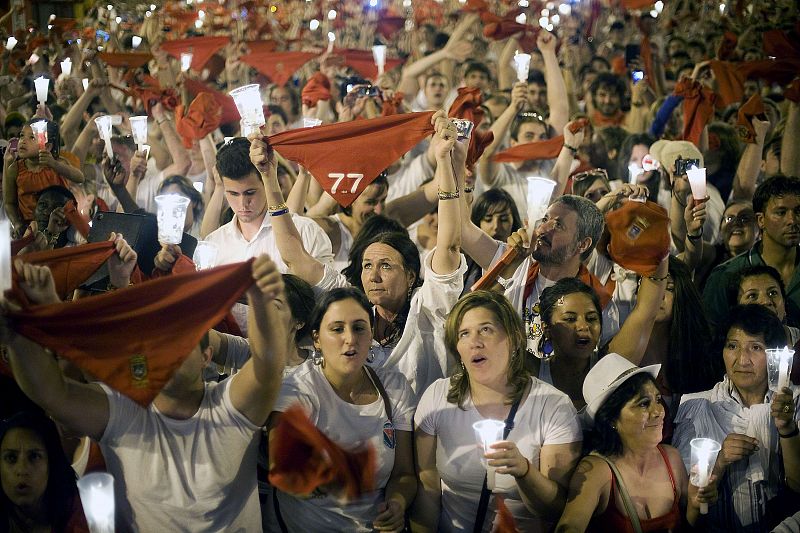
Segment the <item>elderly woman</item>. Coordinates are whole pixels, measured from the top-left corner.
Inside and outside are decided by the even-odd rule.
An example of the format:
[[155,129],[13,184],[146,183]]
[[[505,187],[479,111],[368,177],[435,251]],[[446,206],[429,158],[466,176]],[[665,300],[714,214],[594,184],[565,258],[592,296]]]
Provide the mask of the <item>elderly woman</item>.
[[665,412],[655,380],[661,365],[653,365],[640,368],[621,356],[613,353],[601,359],[588,374],[582,390],[586,401],[585,422],[594,427],[593,453],[582,459],[571,480],[568,501],[555,531],[562,532],[595,531],[599,532],[622,531],[674,531],[680,528],[684,519],[694,526],[699,514],[699,504],[713,499],[713,487],[702,489],[689,485],[687,473],[677,449],[661,444]]
[[[579,456],[582,437],[575,410],[566,395],[528,374],[524,367],[526,341],[521,320],[507,299],[494,292],[476,291],[462,298],[449,314],[445,328],[446,344],[459,369],[452,377],[437,380],[425,392],[417,408],[415,440],[419,485],[411,520],[418,531],[490,531],[496,520],[496,503],[486,491],[487,502],[481,510],[482,486],[488,473],[482,461],[497,469],[494,493],[502,496],[520,531],[542,531],[551,529],[565,502],[567,480]],[[492,450],[484,455],[476,446],[472,424],[486,419],[506,420],[505,438],[491,446]]]
[[732,308],[725,331],[726,335],[722,351],[726,375],[712,390],[684,396],[676,418],[677,425],[673,441],[688,465],[691,453],[690,440],[696,437],[712,438],[722,444],[714,470],[718,478],[719,502],[708,511],[712,531],[766,531],[796,509],[800,487],[800,438],[798,434],[799,388],[792,385],[780,391],[768,390],[766,349],[780,347],[786,344],[784,329],[776,315],[761,305],[745,305]]
[[406,379],[398,372],[385,368],[375,371],[366,366],[371,343],[374,318],[370,303],[363,293],[351,287],[334,289],[324,295],[315,308],[310,321],[315,354],[285,379],[269,425],[274,428],[282,411],[298,402],[321,432],[344,448],[353,448],[368,442],[376,452],[375,490],[345,504],[338,501],[333,486],[317,489],[310,500],[277,491],[275,502],[276,514],[289,531],[402,531],[404,524],[404,514],[414,495],[416,486],[413,467],[412,431],[413,395]]
[[[445,317],[461,293],[466,262],[460,251],[460,218],[459,192],[465,171],[466,143],[456,142],[456,127],[440,111],[432,119],[436,132],[433,137],[437,162],[435,178],[439,187],[437,246],[426,258],[424,284],[420,275],[421,265],[417,248],[407,235],[399,233],[380,233],[364,246],[354,247],[348,277],[319,262],[306,252],[290,215],[284,210],[269,213],[280,255],[290,271],[310,283],[318,293],[350,285],[361,288],[375,308],[376,315],[372,333],[375,342],[370,350],[370,364],[374,367],[388,365],[397,368],[406,376],[417,398],[430,383],[449,374],[442,331]],[[274,177],[267,146],[257,138],[251,144],[251,160],[262,172],[269,205],[282,205],[283,199]],[[454,167],[458,173],[458,181],[453,171]]]
[[21,412],[0,424],[0,515],[0,532],[33,531],[88,531],[76,485],[76,477],[61,447],[61,441],[55,424],[40,413]]

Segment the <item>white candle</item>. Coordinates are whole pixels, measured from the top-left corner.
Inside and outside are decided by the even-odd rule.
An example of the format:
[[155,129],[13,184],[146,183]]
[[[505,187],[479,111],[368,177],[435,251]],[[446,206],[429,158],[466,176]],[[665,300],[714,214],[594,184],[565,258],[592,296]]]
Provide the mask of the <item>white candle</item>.
[[534,229],[536,222],[543,219],[550,202],[556,182],[546,178],[529,176],[527,179],[527,210],[528,230],[531,231]]
[[777,392],[781,392],[783,388],[789,386],[790,380],[790,374],[792,366],[794,351],[787,346],[780,348],[770,348],[766,349],[768,386],[770,390]]
[[44,76],[40,76],[34,80],[35,88],[38,102],[43,105],[46,104],[50,80]]
[[134,116],[129,118],[134,142],[136,142],[139,151],[143,150],[143,145],[147,144],[148,134],[148,116]]
[[190,201],[187,197],[177,194],[156,195],[155,199],[157,206],[158,239],[161,244],[180,244],[182,240],[186,215]]
[[65,60],[60,63],[61,67],[62,74],[65,78],[71,75],[72,62],[70,58],[66,58]]
[[82,504],[90,531],[94,533],[114,533],[114,520],[115,512],[114,479],[112,475],[105,473],[91,473],[81,478],[77,483]]
[[189,52],[183,52],[180,54],[181,70],[182,72],[186,72],[190,69],[193,57],[193,53]]
[[704,200],[706,197],[706,168],[701,168],[693,167],[687,170],[687,175],[692,192],[693,198],[696,200]]
[[263,111],[263,104],[261,98],[260,89],[257,84],[250,84],[235,89],[229,93],[234,100],[237,109],[243,122],[246,122],[249,127],[257,129],[266,123]]
[[473,423],[473,427],[478,443],[481,447],[481,462],[487,467],[487,488],[494,491],[495,485],[495,467],[489,465],[484,455],[487,453],[492,452],[491,445],[502,440],[505,425],[503,421],[488,419]]
[[514,57],[515,66],[516,68],[517,78],[519,82],[527,82],[528,77],[531,58],[531,54],[521,53],[517,53]]
[[332,32],[328,32],[328,38],[329,42],[327,50],[328,53],[332,52],[334,47],[334,43],[336,39],[336,35]]
[[143,38],[137,35],[133,35],[135,36],[132,36],[132,49],[136,49],[140,46]]
[[638,177],[644,174],[644,169],[634,162],[628,165],[629,175],[629,181],[632,185],[638,183]]
[[44,119],[31,123],[31,127],[37,139],[39,150],[45,150],[48,139],[47,134],[47,123]]
[[16,45],[18,41],[15,37],[12,36],[8,38],[8,39],[5,46],[6,50],[11,51],[13,50]]
[[89,80],[88,78],[83,78],[82,80],[82,84],[84,91],[88,90]]
[[7,290],[11,289],[12,283],[11,260],[11,225],[9,220],[5,218],[0,218],[0,295],[4,294]]
[[384,72],[386,55],[386,51],[387,47],[384,45],[376,45],[372,47],[373,55],[375,63],[378,68],[378,75],[382,75]]
[[114,157],[111,141],[112,127],[112,121],[111,116],[106,115],[95,118],[95,122],[99,133],[105,144],[106,154],[110,159]]
[[[695,438],[690,441],[692,471],[694,475],[691,480],[692,484],[700,488],[704,488],[709,484],[710,476],[718,454],[721,448],[720,444],[716,440],[705,438]],[[708,506],[704,503],[700,503],[700,514],[708,514]]]
[[151,147],[149,144],[144,144],[141,146],[141,150],[142,152],[143,150],[145,159],[147,159],[149,158],[149,154]]

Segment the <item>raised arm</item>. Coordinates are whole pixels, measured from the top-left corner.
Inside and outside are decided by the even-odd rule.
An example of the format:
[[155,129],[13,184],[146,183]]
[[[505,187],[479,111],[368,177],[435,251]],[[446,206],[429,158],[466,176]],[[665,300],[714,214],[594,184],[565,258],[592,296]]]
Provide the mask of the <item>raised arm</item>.
[[[106,395],[98,385],[79,383],[65,378],[54,356],[36,343],[13,332],[3,319],[2,330],[2,343],[8,347],[9,360],[17,383],[25,394],[57,421],[79,435],[86,435],[98,441],[104,432],[109,420],[109,405]],[[25,263],[18,259],[15,263],[15,268],[20,280],[20,286],[33,304],[57,303],[59,299],[55,291],[55,285],[49,268]]]
[[[293,221],[289,209],[285,208],[266,215],[270,216],[276,242],[281,258],[288,268],[290,272],[305,280],[313,286],[323,279],[324,271],[324,265],[305,250],[302,238]],[[265,188],[268,206],[281,206],[285,202],[278,183],[276,161],[273,151],[261,137],[251,138],[250,159],[260,173]]]
[[787,118],[784,130],[781,146],[781,173],[788,176],[800,176],[800,152],[797,140],[800,136],[800,103],[794,102],[790,100]]
[[[101,82],[97,80],[91,80],[87,89],[79,96],[77,100],[69,109],[65,116],[64,116],[60,125],[60,130],[63,134],[65,146],[72,147],[77,140],[81,122],[84,113],[88,108],[91,102],[99,93]],[[90,126],[94,127],[93,122]]]
[[583,143],[585,128],[579,129],[576,133],[572,133],[570,127],[574,125],[574,122],[570,122],[563,127],[564,142],[559,154],[552,172],[551,177],[557,184],[554,189],[554,196],[558,196],[564,193],[566,188],[573,162],[577,155],[576,149]]
[[191,161],[188,151],[185,149],[172,121],[164,110],[162,105],[159,103],[152,107],[152,113],[158,127],[162,133],[163,139],[172,158],[172,163],[163,170],[165,178],[174,175],[185,175],[191,165]]
[[17,174],[16,155],[8,148],[3,155],[3,177],[2,181],[3,201],[6,213],[12,225],[18,233],[22,230],[22,218],[18,205]]
[[[455,126],[440,110],[432,118],[436,132],[430,142],[435,146],[436,166],[435,179],[439,190],[437,244],[432,259],[432,270],[438,274],[449,274],[458,268],[460,260],[461,231],[459,197],[460,193],[458,183],[454,171],[454,163],[463,168],[466,151],[465,142],[455,149],[457,133]],[[459,155],[451,154],[455,150],[460,151]],[[464,157],[459,157],[462,152]]]
[[445,60],[451,60],[462,61],[468,57],[472,50],[471,44],[467,42],[460,42],[454,38],[455,31],[443,48],[408,65],[403,68],[399,85],[397,90],[404,93],[407,99],[413,99],[419,89],[417,78],[424,74],[431,68]]
[[206,180],[206,183],[214,182],[213,191],[206,206],[203,216],[200,232],[202,238],[204,238],[216,229],[220,227],[220,218],[223,208],[225,199],[223,183],[215,166],[209,175],[213,177],[212,180]]
[[252,268],[254,283],[247,294],[249,308],[248,325],[251,357],[237,374],[231,378],[230,395],[232,405],[255,425],[264,425],[278,395],[289,348],[288,333],[284,320],[277,308],[274,299],[279,298],[285,302],[283,278],[275,263],[265,254],[253,261]]
[[733,192],[731,200],[737,200],[752,201],[756,186],[756,181],[759,176],[763,150],[766,137],[770,127],[770,121],[762,121],[757,118],[752,118],[752,124],[756,133],[755,143],[746,143],[745,147],[739,162],[733,183]]
[[545,76],[547,87],[547,95],[549,110],[549,116],[548,121],[551,127],[557,132],[562,131],[569,119],[569,101],[566,97],[567,93],[566,87],[556,54],[557,37],[549,32],[541,31],[537,39],[537,45],[542,54],[545,66]]
[[485,149],[479,161],[479,168],[481,180],[487,187],[491,187],[495,182],[496,165],[492,160],[492,156],[496,153],[503,143],[510,128],[519,111],[523,110],[526,105],[527,91],[527,84],[519,82],[513,86],[511,97],[511,103],[495,121],[492,125],[490,129],[493,134],[493,140]]
[[502,91],[511,89],[516,79],[516,71],[511,65],[512,60],[519,45],[518,39],[512,36],[508,38],[499,57],[497,66],[498,76],[498,88]]

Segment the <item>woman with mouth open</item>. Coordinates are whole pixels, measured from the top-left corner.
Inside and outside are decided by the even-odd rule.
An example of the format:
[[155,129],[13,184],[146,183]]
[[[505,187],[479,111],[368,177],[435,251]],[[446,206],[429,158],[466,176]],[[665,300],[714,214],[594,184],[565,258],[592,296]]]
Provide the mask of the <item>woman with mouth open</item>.
[[583,414],[585,423],[594,427],[592,453],[582,459],[571,479],[567,503],[556,529],[557,533],[591,532],[673,532],[685,529],[686,524],[695,525],[700,513],[700,504],[713,502],[716,498],[714,482],[703,490],[691,485],[680,454],[675,448],[661,444],[665,413],[655,381],[662,365],[657,364],[640,368],[618,354],[612,353],[600,360],[588,374],[583,386],[586,408]]
[[[460,196],[466,172],[465,163],[468,142],[456,141],[457,130],[442,110],[431,118],[435,131],[432,138],[437,164],[434,178],[439,188],[437,247],[427,255],[424,283],[420,275],[421,266],[418,249],[407,235],[395,232],[378,234],[365,246],[354,248],[350,256],[351,272],[347,277],[329,266],[324,265],[307,253],[290,216],[279,212],[271,218],[277,245],[282,259],[291,272],[311,284],[318,295],[339,287],[353,286],[363,291],[374,308],[373,341],[368,362],[374,368],[386,366],[398,369],[409,380],[416,401],[430,383],[449,374],[450,369],[444,349],[443,328],[445,317],[457,300],[462,290],[466,261],[460,252],[461,238],[460,214],[463,200]],[[269,205],[279,205],[284,201],[276,181],[266,173],[262,173]],[[262,140],[254,140],[251,146],[251,159],[259,170],[267,157],[267,148]]]
[[0,423],[0,515],[0,532],[47,531],[75,533],[89,531],[81,505],[76,482],[76,476],[63,451],[58,431],[54,423],[42,414],[29,412],[21,412]]
[[[568,479],[579,457],[582,437],[575,410],[566,395],[528,373],[524,367],[526,341],[521,318],[504,296],[494,292],[476,290],[460,299],[448,316],[445,331],[446,346],[460,369],[451,377],[437,380],[424,393],[415,413],[415,445],[419,480],[417,496],[412,509],[412,530],[425,532],[490,531],[498,521],[497,498],[489,495],[482,513],[478,512],[484,486],[491,486],[485,464],[495,469],[493,493],[502,497],[519,531],[550,531],[564,507]],[[482,446],[477,446],[472,424],[487,419],[506,421],[507,434],[484,455]]]

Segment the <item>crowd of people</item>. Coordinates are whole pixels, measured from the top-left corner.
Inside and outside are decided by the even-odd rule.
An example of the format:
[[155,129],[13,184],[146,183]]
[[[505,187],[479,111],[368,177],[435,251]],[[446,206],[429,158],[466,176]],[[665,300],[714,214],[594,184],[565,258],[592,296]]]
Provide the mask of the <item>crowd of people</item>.
[[[98,3],[76,20],[13,8],[6,17],[0,95],[3,211],[11,264],[0,312],[0,531],[87,531],[93,522],[76,480],[95,471],[113,474],[117,531],[455,532],[800,531],[800,353],[791,367],[773,369],[769,351],[800,345],[800,14],[796,2],[599,0],[362,0],[312,1],[167,0],[149,5]],[[164,197],[188,200],[181,243],[167,242]],[[717,441],[720,452],[706,466],[692,455],[698,438]],[[9,18],[35,14],[47,23],[10,31]],[[251,105],[228,94],[254,83],[262,100]],[[488,423],[500,433],[483,443],[475,433]],[[551,186],[537,202],[538,184]]]

